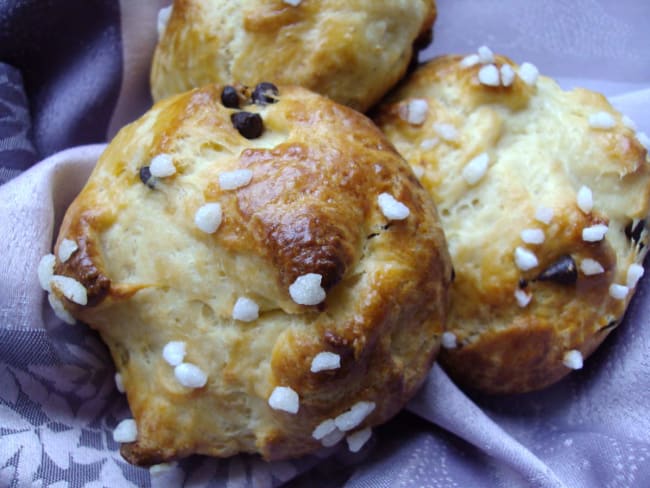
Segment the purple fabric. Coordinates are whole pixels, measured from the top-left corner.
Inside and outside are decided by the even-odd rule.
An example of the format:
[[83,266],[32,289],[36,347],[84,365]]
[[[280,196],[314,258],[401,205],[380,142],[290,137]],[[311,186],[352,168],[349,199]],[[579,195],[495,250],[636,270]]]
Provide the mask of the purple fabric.
[[24,91],[20,72],[8,64],[0,63],[0,162],[0,185],[17,175],[23,170],[35,163],[39,158],[33,145],[31,137],[31,119],[29,113],[28,102]]
[[[501,487],[650,487],[650,282],[642,279],[625,319],[581,370],[542,392],[506,397],[491,397],[459,390],[438,366],[434,367],[421,391],[395,419],[376,429],[370,443],[355,455],[343,445],[291,462],[265,463],[255,456],[237,456],[225,461],[196,456],[157,472],[131,466],[121,458],[111,432],[120,420],[129,416],[128,404],[115,388],[110,355],[95,334],[83,326],[68,326],[55,318],[35,277],[39,257],[49,252],[64,211],[83,185],[104,145],[78,146],[56,154],[26,170],[38,157],[35,147],[44,153],[83,142],[104,141],[120,127],[140,115],[149,103],[147,76],[156,34],[156,13],[165,0],[121,1],[103,1],[90,1],[67,20],[55,8],[78,7],[78,2],[0,1],[0,61],[11,61],[15,68],[0,64],[0,185],[0,205],[0,483],[0,487],[269,487],[273,486],[328,487],[496,486]],[[472,52],[483,43],[519,62],[532,61],[567,88],[580,84],[605,92],[617,108],[635,120],[640,130],[650,133],[650,28],[650,2],[594,0],[519,2],[512,0],[438,0],[439,13],[434,42],[423,58],[446,52]],[[35,25],[28,11],[49,15],[42,25],[54,34],[28,31]],[[64,61],[45,67],[50,60],[65,51]],[[81,26],[83,13],[97,18]],[[16,67],[22,71],[26,87],[23,91]],[[10,54],[5,41],[13,42]],[[30,39],[24,47],[18,40]]]
[[71,146],[105,141],[107,128],[118,96],[122,73],[122,50],[120,32],[119,0],[64,0],[54,1],[32,0],[0,0],[0,61],[10,64],[21,72],[31,107],[34,143],[42,158]]

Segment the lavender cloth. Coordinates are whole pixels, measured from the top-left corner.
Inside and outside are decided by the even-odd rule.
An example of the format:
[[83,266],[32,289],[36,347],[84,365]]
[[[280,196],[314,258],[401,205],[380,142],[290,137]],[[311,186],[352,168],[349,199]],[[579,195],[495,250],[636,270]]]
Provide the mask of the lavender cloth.
[[0,156],[2,163],[0,167],[0,184],[1,184],[16,176],[23,170],[33,164],[39,159],[31,139],[32,130],[27,98],[24,91],[20,72],[8,64],[0,63]]
[[[139,486],[238,487],[299,486],[396,487],[429,486],[650,487],[650,281],[643,278],[623,323],[585,364],[585,368],[543,392],[509,397],[468,396],[457,388],[440,368],[434,367],[421,391],[397,418],[377,429],[367,448],[352,456],[341,446],[301,460],[267,464],[252,456],[239,456],[223,461],[196,456],[152,477],[148,471],[128,465],[120,457],[110,432],[121,419],[130,416],[125,399],[115,390],[111,359],[96,335],[83,327],[63,324],[54,317],[36,280],[36,263],[49,250],[65,209],[85,182],[104,145],[76,147],[53,155],[0,187],[0,437],[0,487],[120,487]],[[614,5],[606,0],[547,1],[542,2],[438,0],[440,15],[434,45],[424,56],[445,52],[468,52],[485,42],[519,62],[534,61],[544,73],[560,77],[564,87],[580,84],[605,91],[617,107],[635,120],[641,130],[650,133],[650,30],[642,27],[642,19],[650,19],[650,3],[621,0]],[[121,88],[108,128],[109,135],[139,114],[147,106],[146,75],[155,38],[155,11],[164,1],[121,2],[121,25],[124,54]],[[31,160],[19,161],[0,150],[0,167],[25,168]],[[16,113],[26,113],[21,101]]]

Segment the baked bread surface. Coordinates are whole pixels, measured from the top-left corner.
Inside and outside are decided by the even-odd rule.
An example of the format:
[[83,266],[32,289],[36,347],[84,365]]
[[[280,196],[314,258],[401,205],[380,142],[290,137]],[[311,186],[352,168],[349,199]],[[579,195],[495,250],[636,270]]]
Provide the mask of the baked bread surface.
[[[563,92],[553,80],[541,75],[535,83],[527,83],[518,73],[510,86],[488,86],[478,81],[483,64],[464,67],[460,56],[442,56],[419,68],[378,110],[375,121],[414,168],[438,207],[455,271],[449,320],[450,346],[440,353],[440,362],[456,380],[466,386],[492,393],[515,393],[539,389],[555,382],[580,365],[565,356],[573,350],[585,359],[618,324],[635,289],[632,285],[623,299],[613,297],[609,288],[614,284],[626,286],[629,265],[641,264],[647,250],[646,217],[649,209],[650,169],[646,152],[627,121],[599,94],[583,89]],[[468,164],[483,154],[488,156],[487,170],[476,182],[464,178]],[[603,224],[609,227],[604,239],[594,242],[583,240],[583,229]],[[533,254],[539,263],[523,271],[516,262],[517,247]],[[591,189],[593,208],[584,210],[578,205],[580,188]],[[407,115],[413,101],[427,103],[424,120]],[[522,230],[542,231],[543,242],[524,242]],[[497,56],[494,64],[502,74],[504,64],[521,73],[521,68],[505,57]],[[590,260],[596,261],[604,269],[598,274],[586,274]],[[553,215],[548,224],[536,218],[549,210]],[[596,127],[603,117],[614,126],[610,128]]]
[[[260,105],[242,103],[242,110],[261,115],[265,130],[259,138],[247,139],[234,127],[230,116],[241,111],[223,106],[220,100],[222,86],[212,85],[160,101],[139,120],[121,130],[103,154],[85,187],[66,213],[54,254],[66,238],[80,247],[65,263],[57,259],[55,273],[77,279],[88,291],[88,306],[76,305],[54,289],[68,311],[97,330],[108,345],[122,379],[138,431],[137,441],[122,445],[122,454],[132,463],[151,465],[197,453],[225,457],[241,452],[260,453],[266,460],[294,457],[322,447],[311,434],[322,421],[335,418],[362,400],[376,405],[356,430],[384,422],[400,409],[423,381],[437,352],[444,325],[451,266],[434,206],[407,164],[368,119],[354,111],[301,88],[280,87],[275,103]],[[186,359],[207,374],[207,385],[195,389],[181,385],[161,353],[170,341],[186,342]],[[321,274],[326,299],[316,305],[299,305],[288,291],[297,278],[310,273]],[[198,208],[209,202],[218,202],[222,209],[222,224],[210,235],[193,222]],[[277,386],[290,387],[300,396],[296,415],[269,407],[268,399]],[[143,182],[138,174],[159,154],[170,154],[177,173]],[[411,213],[404,220],[389,220],[378,206],[378,195],[385,192],[406,205]],[[224,191],[218,175],[243,168],[253,171],[250,184]],[[248,322],[233,319],[233,306],[243,296],[259,304],[259,318]],[[340,355],[341,368],[313,373],[309,368],[316,354],[326,351]],[[250,92],[239,89],[242,101]]]
[[325,95],[340,103],[364,112],[402,78],[413,56],[413,45],[417,40],[429,37],[436,13],[434,0],[304,0],[294,7],[280,0],[176,0],[155,52],[151,74],[151,89],[155,101],[212,82],[254,84],[262,79],[279,84],[300,85]]

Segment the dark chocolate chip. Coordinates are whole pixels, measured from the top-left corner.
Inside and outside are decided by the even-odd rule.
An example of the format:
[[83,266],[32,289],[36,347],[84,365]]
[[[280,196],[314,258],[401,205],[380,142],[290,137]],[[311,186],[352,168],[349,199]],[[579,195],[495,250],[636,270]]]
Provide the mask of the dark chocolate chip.
[[221,101],[224,106],[228,108],[239,108],[240,104],[240,100],[239,95],[237,91],[234,87],[230,85],[226,85],[223,89],[221,96]]
[[261,105],[265,105],[271,103],[275,103],[278,101],[277,97],[279,93],[278,88],[274,84],[267,82],[260,82],[255,88],[252,94],[252,99],[255,104]]
[[231,114],[231,120],[233,125],[244,138],[253,139],[260,137],[264,131],[263,121],[260,114],[242,111]]
[[139,176],[142,182],[143,183],[147,186],[152,189],[154,189],[155,185],[155,177],[152,176],[149,166],[144,166],[140,168],[139,172]]
[[525,289],[528,285],[528,281],[525,279],[521,278],[518,283],[519,288],[521,289]]
[[635,243],[639,243],[641,236],[646,224],[645,220],[639,220],[635,226],[632,220],[625,228],[625,233],[628,239],[634,241]]
[[451,282],[454,282],[455,280],[456,275],[455,270],[452,266],[451,272],[451,276],[450,278]]
[[539,281],[552,281],[561,284],[572,284],[576,282],[578,274],[575,262],[570,255],[565,255],[560,258],[541,273],[537,278]]

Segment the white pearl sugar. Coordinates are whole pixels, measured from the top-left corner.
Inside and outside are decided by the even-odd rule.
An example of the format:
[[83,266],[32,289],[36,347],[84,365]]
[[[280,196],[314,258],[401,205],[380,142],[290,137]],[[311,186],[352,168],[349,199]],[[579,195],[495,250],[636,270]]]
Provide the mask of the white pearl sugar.
[[627,287],[631,289],[636,287],[640,279],[644,274],[644,267],[638,264],[634,263],[628,267],[626,279],[626,283]]
[[494,64],[488,64],[480,68],[478,75],[479,82],[484,85],[489,86],[495,87],[500,85],[500,78],[499,71]]
[[591,189],[585,186],[581,186],[577,193],[577,197],[576,199],[578,207],[580,208],[582,212],[587,213],[591,212],[593,205],[593,197]]
[[259,315],[259,305],[254,301],[247,297],[239,297],[236,302],[233,308],[232,315],[233,319],[241,321],[248,322],[258,319]]
[[583,366],[583,358],[582,353],[578,350],[571,350],[566,352],[563,358],[563,363],[567,368],[575,370],[581,369]]
[[416,165],[412,165],[411,168],[413,172],[418,179],[421,179],[423,176],[425,172],[425,170],[422,166]]
[[504,87],[508,87],[512,85],[515,77],[515,72],[511,66],[507,64],[503,64],[500,69],[501,78],[501,82]]
[[56,316],[61,320],[66,323],[73,326],[76,322],[75,318],[66,310],[62,302],[57,296],[52,293],[48,294],[48,301]]
[[537,258],[534,253],[524,248],[520,247],[516,247],[515,252],[515,262],[518,268],[525,271],[535,268],[539,264]]
[[455,334],[451,332],[447,331],[442,334],[441,339],[441,344],[443,348],[448,349],[453,349],[457,347],[457,338]]
[[456,141],[458,138],[458,132],[455,126],[451,124],[445,123],[437,123],[433,125],[433,130],[444,140],[448,142]]
[[326,292],[321,286],[322,277],[320,274],[312,273],[308,273],[297,278],[289,287],[289,292],[293,301],[301,305],[315,305],[321,303],[326,297]]
[[172,366],[176,366],[180,365],[183,361],[185,357],[186,353],[186,343],[182,341],[170,341],[163,347],[162,354],[163,358],[168,364]]
[[391,220],[404,220],[409,216],[410,212],[409,208],[391,195],[387,193],[382,193],[377,197],[378,204],[384,216]]
[[535,219],[543,223],[548,225],[552,220],[554,213],[553,209],[549,207],[540,207],[536,209]]
[[68,239],[64,239],[59,243],[58,256],[61,263],[65,263],[79,248],[76,242]]
[[137,430],[137,426],[134,419],[124,419],[117,425],[113,432],[113,440],[118,443],[127,443],[136,441],[138,432]]
[[216,232],[222,221],[222,211],[220,203],[212,202],[214,203],[208,203],[200,207],[196,212],[194,220],[196,226],[205,233],[211,234]]
[[520,236],[523,242],[530,244],[542,244],[545,240],[545,235],[543,230],[534,228],[532,229],[525,229],[521,231]]
[[590,115],[588,119],[589,127],[597,129],[602,129],[606,130],[615,127],[616,122],[613,116],[609,113],[602,111]]
[[122,376],[120,373],[116,373],[114,377],[115,383],[117,390],[121,393],[125,393],[125,389]]
[[580,264],[580,268],[584,275],[589,276],[603,273],[604,269],[602,265],[597,261],[590,258],[584,258]]
[[196,365],[189,363],[181,363],[175,367],[174,374],[179,383],[184,386],[190,388],[202,388],[207,382],[207,374]]
[[493,51],[488,47],[484,45],[479,47],[477,53],[478,51],[479,60],[482,64],[491,63],[493,63],[495,59],[494,56]]
[[424,139],[420,144],[420,148],[423,150],[427,151],[432,149],[437,146],[439,141],[436,137],[432,139]]
[[54,274],[54,270],[56,258],[53,254],[47,254],[41,258],[38,265],[37,272],[39,283],[42,289],[48,292],[52,292],[50,282]]
[[290,387],[279,386],[274,388],[274,389],[268,400],[269,406],[274,409],[284,411],[295,415],[299,409],[299,395]]
[[612,298],[619,300],[624,300],[627,296],[629,292],[629,287],[615,283],[610,285],[609,289],[609,293]]
[[226,190],[231,190],[246,186],[251,182],[253,173],[250,169],[240,169],[219,174],[218,178],[221,189]]
[[301,2],[303,0],[283,0],[284,3],[291,6],[298,6]]
[[366,428],[348,435],[346,439],[349,451],[354,453],[358,452],[366,443],[370,438],[372,434],[372,430],[370,427],[366,427]]
[[469,185],[474,185],[480,181],[484,176],[486,174],[489,162],[489,155],[486,153],[482,153],[469,161],[462,171],[462,176]]
[[53,275],[50,282],[53,285],[69,300],[80,305],[85,306],[87,303],[87,290],[81,283],[74,279],[63,275]]
[[176,173],[176,169],[171,156],[163,153],[156,156],[151,160],[149,168],[151,175],[155,177],[161,178],[170,176]]
[[172,12],[173,5],[169,5],[169,6],[161,8],[158,13],[157,18],[157,29],[158,39],[160,39],[164,33],[166,29],[168,22]]
[[336,430],[337,430],[336,425],[333,419],[327,419],[322,422],[316,427],[312,433],[312,437],[317,440],[321,440],[322,439]]
[[608,226],[603,224],[598,224],[593,226],[587,227],[582,230],[582,239],[587,242],[596,242],[601,241],[604,237],[608,230]]
[[532,86],[536,85],[539,75],[539,71],[535,65],[531,63],[525,62],[519,67],[519,77],[527,84]]
[[341,359],[339,355],[334,353],[325,351],[317,354],[313,359],[311,364],[310,371],[314,373],[326,370],[331,370],[340,368],[340,361]]
[[415,125],[419,125],[423,124],[426,119],[427,114],[428,110],[428,105],[426,100],[420,99],[413,99],[408,102],[406,106],[406,121],[410,124]]
[[362,423],[371,412],[375,409],[376,405],[374,402],[360,401],[354,405],[347,411],[341,414],[334,419],[336,426],[340,431],[345,432],[353,429]]
[[479,63],[480,62],[480,58],[478,54],[472,54],[463,58],[460,62],[461,69],[462,68],[468,68],[473,66]]
[[[177,468],[178,464],[175,462],[168,463],[162,463],[150,466],[149,469],[150,476],[153,480],[164,474]],[[153,482],[151,484],[155,486]]]
[[331,447],[335,445],[339,442],[345,437],[345,433],[336,428],[336,429],[327,435],[321,440],[321,444],[325,447]]
[[525,308],[530,302],[532,299],[532,295],[527,293],[523,290],[519,289],[516,289],[514,293],[515,298],[518,304],[521,308]]

